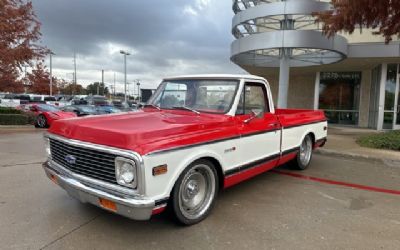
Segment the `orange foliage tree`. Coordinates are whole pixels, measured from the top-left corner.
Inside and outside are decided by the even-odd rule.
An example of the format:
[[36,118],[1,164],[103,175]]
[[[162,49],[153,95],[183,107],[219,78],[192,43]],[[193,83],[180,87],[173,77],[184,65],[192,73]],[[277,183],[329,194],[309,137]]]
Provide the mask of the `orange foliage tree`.
[[49,52],[46,48],[37,44],[41,36],[40,29],[40,24],[34,12],[30,1],[20,0],[0,0],[0,91],[15,92],[21,92],[23,89],[23,85],[19,76],[22,71],[22,68],[26,65],[32,65],[32,61],[38,60],[44,57]]
[[[40,62],[35,65],[35,67],[30,74],[28,74],[29,87],[29,91],[36,94],[49,94],[50,90],[50,75],[48,71],[46,70],[46,66],[42,63],[44,62]],[[53,93],[57,93],[58,92],[57,83],[57,79],[53,76],[52,81],[53,86],[52,89]]]
[[377,35],[382,35],[385,39],[387,43],[391,41],[393,36],[400,36],[400,0],[395,0],[332,0],[333,9],[331,10],[319,13],[315,13],[317,20],[323,23],[323,30],[326,35],[331,36],[340,31],[343,31],[351,33],[358,27],[362,29],[363,27],[377,29],[373,33]]

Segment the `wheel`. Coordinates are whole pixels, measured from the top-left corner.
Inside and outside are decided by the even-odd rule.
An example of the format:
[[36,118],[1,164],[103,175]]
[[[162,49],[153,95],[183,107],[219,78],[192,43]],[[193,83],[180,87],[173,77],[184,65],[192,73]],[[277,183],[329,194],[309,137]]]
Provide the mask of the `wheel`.
[[37,118],[36,123],[37,127],[42,128],[46,128],[48,126],[46,117],[43,115],[39,115]]
[[311,161],[312,157],[313,147],[313,143],[310,135],[307,135],[303,140],[300,146],[300,148],[296,158],[295,159],[292,165],[295,169],[300,170],[305,170],[309,165]]
[[187,169],[185,169],[175,184],[172,194],[172,211],[178,222],[184,225],[192,225],[201,221],[207,217],[214,206],[218,191],[219,186],[216,169],[212,163],[206,160],[198,160],[190,165]]

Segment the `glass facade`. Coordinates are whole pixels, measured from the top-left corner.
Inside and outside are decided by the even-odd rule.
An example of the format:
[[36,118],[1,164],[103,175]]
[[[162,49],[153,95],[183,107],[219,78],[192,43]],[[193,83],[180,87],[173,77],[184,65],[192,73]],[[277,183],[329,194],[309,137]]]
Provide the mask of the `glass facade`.
[[385,93],[384,112],[383,129],[393,129],[393,127],[395,116],[395,112],[397,108],[395,105],[396,97],[396,87],[397,79],[398,65],[396,64],[388,64],[387,71],[387,75],[385,87]]
[[321,72],[320,76],[319,97],[319,108],[324,110],[329,122],[331,123],[347,125],[358,125],[359,115],[360,88],[361,78],[361,72]]
[[380,85],[381,81],[382,70],[382,66],[380,65],[378,66],[372,70],[371,87],[370,91],[369,112],[369,116],[368,127],[372,129],[378,129],[379,109]]

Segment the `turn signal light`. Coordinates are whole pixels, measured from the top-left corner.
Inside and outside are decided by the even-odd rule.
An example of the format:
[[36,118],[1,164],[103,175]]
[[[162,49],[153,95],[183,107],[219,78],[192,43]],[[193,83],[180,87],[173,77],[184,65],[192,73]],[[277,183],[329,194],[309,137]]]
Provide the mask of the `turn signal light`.
[[153,168],[153,171],[152,169],[153,176],[162,175],[160,174],[165,174],[167,171],[167,165],[165,164],[166,165],[161,165]]
[[102,207],[115,212],[117,211],[117,207],[115,202],[102,198],[99,198],[99,202]]
[[50,174],[50,177],[51,181],[57,185],[58,185],[58,181],[56,176],[52,174]]

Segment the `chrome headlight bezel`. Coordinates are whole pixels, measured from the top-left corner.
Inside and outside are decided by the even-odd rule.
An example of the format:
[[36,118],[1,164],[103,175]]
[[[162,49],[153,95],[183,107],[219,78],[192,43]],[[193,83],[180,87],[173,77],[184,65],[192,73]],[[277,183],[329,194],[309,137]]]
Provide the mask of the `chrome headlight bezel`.
[[[137,164],[134,160],[122,157],[116,157],[115,160],[115,177],[118,184],[126,187],[135,188],[137,187]],[[123,175],[122,170],[122,166],[123,168],[124,164],[129,164],[131,167],[131,172],[133,176],[133,180],[130,182],[125,182],[125,181],[122,176]]]
[[51,158],[51,154],[50,139],[48,137],[44,137],[44,142],[45,150],[47,158],[51,159],[49,158]]

